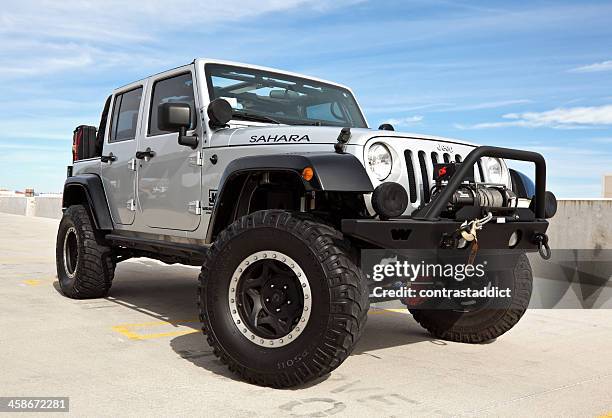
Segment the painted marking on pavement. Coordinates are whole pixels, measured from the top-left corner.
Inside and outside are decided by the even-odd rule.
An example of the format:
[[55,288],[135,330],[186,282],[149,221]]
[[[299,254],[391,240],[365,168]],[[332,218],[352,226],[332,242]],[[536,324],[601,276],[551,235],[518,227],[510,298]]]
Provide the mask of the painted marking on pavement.
[[[149,322],[117,325],[112,327],[113,331],[117,332],[132,340],[145,340],[168,337],[180,336],[198,332],[200,332],[199,329],[186,328],[185,324],[194,323],[199,323],[199,320],[177,320],[175,321],[153,321]],[[154,333],[144,333],[141,331],[164,326],[170,326],[183,328],[182,330]]]
[[372,307],[368,313],[369,314],[377,315],[394,314],[407,314],[410,312],[405,308],[391,308],[387,309]]

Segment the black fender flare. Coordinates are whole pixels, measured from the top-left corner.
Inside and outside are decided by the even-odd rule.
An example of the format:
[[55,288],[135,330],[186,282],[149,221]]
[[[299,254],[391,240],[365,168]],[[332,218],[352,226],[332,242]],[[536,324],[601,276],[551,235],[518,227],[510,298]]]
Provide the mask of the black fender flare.
[[[306,191],[350,192],[363,194],[372,193],[374,188],[365,168],[357,158],[351,154],[328,152],[315,152],[313,153],[291,154],[274,154],[242,157],[232,161],[228,164],[221,177],[208,228],[206,242],[211,243],[216,233],[215,223],[218,214],[219,202],[223,201],[226,187],[234,177],[248,172],[285,171],[300,178]],[[312,167],[314,175],[311,181],[302,180],[301,174],[305,167]]]
[[521,198],[531,199],[535,194],[535,185],[531,178],[525,174],[517,170],[513,169],[509,169],[512,185],[513,190],[518,197]]
[[65,208],[77,203],[82,203],[80,196],[85,195],[94,222],[97,229],[110,231],[114,229],[102,182],[99,176],[92,174],[82,174],[76,176],[70,177],[65,181],[62,202],[62,207]]

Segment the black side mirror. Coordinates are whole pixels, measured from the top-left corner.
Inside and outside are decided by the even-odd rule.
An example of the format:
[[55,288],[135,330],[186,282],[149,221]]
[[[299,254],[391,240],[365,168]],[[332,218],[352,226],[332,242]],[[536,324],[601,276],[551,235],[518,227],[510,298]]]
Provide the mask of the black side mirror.
[[191,107],[186,103],[162,103],[158,109],[158,128],[164,131],[179,132],[178,141],[180,145],[188,146],[192,148],[196,148],[198,144],[198,140],[197,136],[187,136],[185,131],[190,127],[192,118],[191,113]]
[[380,125],[378,129],[381,130],[394,131],[394,126],[388,123],[384,123]]
[[232,119],[233,113],[233,109],[230,103],[226,99],[218,98],[210,102],[207,109],[207,113],[209,118],[209,123],[210,127],[214,129],[226,126],[228,122]]

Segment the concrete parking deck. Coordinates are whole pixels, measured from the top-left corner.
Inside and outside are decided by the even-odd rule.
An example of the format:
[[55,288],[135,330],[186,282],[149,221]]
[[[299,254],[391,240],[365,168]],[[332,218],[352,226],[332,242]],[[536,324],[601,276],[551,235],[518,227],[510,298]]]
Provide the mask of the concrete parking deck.
[[332,374],[306,387],[279,391],[250,385],[237,380],[213,355],[199,330],[195,301],[197,269],[179,266],[167,266],[145,258],[120,263],[109,298],[79,301],[61,297],[55,275],[54,246],[58,220],[0,214],[0,292],[2,299],[0,322],[0,396],[69,396],[71,412],[79,415],[232,416],[415,416],[603,416],[612,413],[612,310],[530,310],[516,328],[489,345],[465,345],[432,339],[402,310],[371,309],[366,332],[352,356]]

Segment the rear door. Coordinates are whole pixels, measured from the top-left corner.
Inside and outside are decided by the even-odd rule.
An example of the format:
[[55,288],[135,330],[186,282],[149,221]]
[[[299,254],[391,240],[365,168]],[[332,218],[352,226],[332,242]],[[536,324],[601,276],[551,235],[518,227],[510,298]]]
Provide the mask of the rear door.
[[103,151],[104,156],[101,169],[102,179],[109,204],[111,214],[114,224],[130,225],[134,222],[136,205],[135,194],[136,164],[134,158],[136,150],[136,140],[141,120],[144,85],[140,84],[131,86],[124,90],[116,92],[112,100],[112,108],[107,126]]
[[200,152],[203,140],[200,134],[200,144],[196,150],[178,144],[178,133],[172,133],[160,130],[157,124],[159,106],[164,103],[171,102],[187,103],[191,108],[192,122],[188,135],[198,131],[198,108],[195,80],[191,65],[151,78],[149,82],[148,93],[147,125],[138,141],[138,151],[154,151],[154,156],[139,160],[138,196],[143,223],[150,227],[176,230],[193,231],[199,226],[201,210],[201,185],[202,170]]

